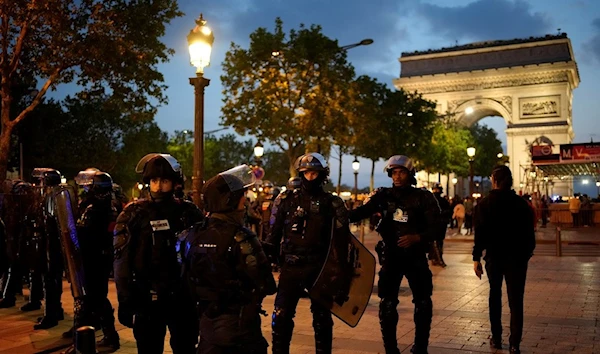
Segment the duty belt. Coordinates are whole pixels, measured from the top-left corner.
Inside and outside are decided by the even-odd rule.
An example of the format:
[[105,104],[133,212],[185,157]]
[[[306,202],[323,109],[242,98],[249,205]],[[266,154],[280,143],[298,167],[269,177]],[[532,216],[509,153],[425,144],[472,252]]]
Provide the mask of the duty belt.
[[314,263],[319,261],[320,259],[321,258],[315,255],[297,255],[287,254],[284,256],[284,260],[285,264],[290,265],[302,265]]

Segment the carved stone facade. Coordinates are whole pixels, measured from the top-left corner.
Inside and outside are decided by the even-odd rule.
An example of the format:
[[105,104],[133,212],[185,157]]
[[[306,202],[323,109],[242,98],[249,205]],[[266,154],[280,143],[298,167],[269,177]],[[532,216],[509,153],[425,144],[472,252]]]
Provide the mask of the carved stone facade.
[[522,167],[531,165],[527,141],[533,141],[543,135],[552,140],[556,145],[571,143],[574,136],[572,125],[572,91],[579,85],[579,75],[569,38],[565,36],[552,36],[523,42],[497,43],[489,47],[477,44],[461,46],[459,50],[450,49],[405,54],[400,58],[401,74],[394,82],[395,87],[409,92],[416,91],[423,94],[424,98],[436,101],[439,114],[449,113],[459,122],[469,126],[486,117],[495,116],[503,117],[507,125],[507,149],[504,153],[509,156],[510,167],[513,172],[515,190],[523,180]]
[[445,81],[442,79],[432,82],[421,82],[417,79],[407,80],[402,84],[402,88],[408,92],[417,90],[424,94],[441,93],[471,91],[500,88],[519,87],[533,85],[569,82],[569,74],[564,71],[549,71],[529,74],[494,76],[490,76],[483,78],[471,78],[460,80],[449,80]]

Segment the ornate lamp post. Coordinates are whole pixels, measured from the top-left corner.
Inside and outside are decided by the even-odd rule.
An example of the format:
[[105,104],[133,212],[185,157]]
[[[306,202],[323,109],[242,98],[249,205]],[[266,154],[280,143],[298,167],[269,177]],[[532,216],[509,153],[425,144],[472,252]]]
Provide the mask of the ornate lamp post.
[[258,141],[254,147],[254,153],[256,160],[256,166],[260,166],[261,162],[261,159],[264,154],[264,148],[260,141]]
[[470,197],[473,193],[474,185],[473,178],[474,180],[474,157],[476,153],[476,149],[473,147],[468,147],[467,150],[467,154],[469,158],[469,168],[470,174],[469,189],[469,193]]
[[196,67],[196,77],[189,79],[190,84],[194,87],[195,97],[194,130],[194,148],[193,169],[192,184],[193,202],[202,209],[202,201],[201,194],[203,185],[204,153],[204,90],[211,83],[209,79],[204,78],[203,73],[204,68],[210,65],[210,56],[214,40],[214,36],[210,28],[206,26],[206,22],[201,14],[196,21],[196,26],[192,29],[187,37],[190,57],[190,62],[192,66]]
[[355,203],[357,200],[358,189],[357,184],[357,178],[360,167],[360,163],[355,155],[355,158],[353,162],[352,163],[352,168],[354,171],[354,187]]

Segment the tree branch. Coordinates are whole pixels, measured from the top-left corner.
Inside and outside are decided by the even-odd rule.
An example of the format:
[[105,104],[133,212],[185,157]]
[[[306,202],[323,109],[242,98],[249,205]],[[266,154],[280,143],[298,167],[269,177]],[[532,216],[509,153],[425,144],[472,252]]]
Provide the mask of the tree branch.
[[13,127],[17,125],[21,121],[31,112],[35,109],[42,100],[43,97],[49,88],[52,83],[57,79],[60,74],[64,69],[62,68],[57,68],[54,73],[50,76],[41,89],[35,97],[29,106],[24,109],[15,119],[7,123],[8,126]]
[[[30,19],[29,16],[31,15],[31,11],[29,11],[27,16],[23,22],[21,28],[14,50],[10,63],[8,67],[7,77],[10,79],[16,70],[19,62],[20,57],[28,30],[30,21],[31,23],[35,22],[37,16],[32,16]],[[35,6],[35,1],[32,1],[31,7]]]

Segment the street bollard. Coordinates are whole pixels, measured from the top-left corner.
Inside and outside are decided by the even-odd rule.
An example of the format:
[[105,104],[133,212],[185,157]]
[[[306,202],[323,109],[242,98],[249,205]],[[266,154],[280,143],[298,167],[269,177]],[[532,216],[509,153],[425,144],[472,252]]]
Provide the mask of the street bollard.
[[560,225],[557,225],[556,228],[556,256],[561,258],[562,254],[561,233],[561,230]]
[[77,329],[75,335],[75,348],[77,354],[96,354],[96,349],[95,328],[91,326],[83,326],[78,328]]

